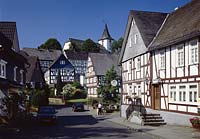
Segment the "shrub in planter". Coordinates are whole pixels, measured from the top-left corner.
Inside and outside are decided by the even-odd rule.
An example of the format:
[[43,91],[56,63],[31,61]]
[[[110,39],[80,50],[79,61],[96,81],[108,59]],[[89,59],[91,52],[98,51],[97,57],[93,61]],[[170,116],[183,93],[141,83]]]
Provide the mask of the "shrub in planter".
[[190,121],[193,127],[195,128],[199,128],[200,130],[200,118],[196,117],[194,117],[190,119]]

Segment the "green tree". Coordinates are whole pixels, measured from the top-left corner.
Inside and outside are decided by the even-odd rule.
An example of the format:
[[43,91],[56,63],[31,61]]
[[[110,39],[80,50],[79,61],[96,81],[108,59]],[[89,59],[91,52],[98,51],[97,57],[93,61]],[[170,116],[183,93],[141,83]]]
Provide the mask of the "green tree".
[[62,50],[62,47],[58,40],[54,38],[49,38],[51,39],[48,39],[45,43],[40,45],[38,48],[39,49],[51,49],[58,50]]
[[63,83],[61,77],[60,70],[58,70],[58,74],[57,79],[56,88],[57,92],[56,95],[60,95],[63,90],[62,91],[63,85]]
[[99,52],[100,50],[100,49],[95,42],[90,39],[88,39],[83,42],[82,51],[91,52]]
[[32,89],[30,90],[32,95],[31,94],[31,98],[30,102],[31,100],[31,105],[36,106],[44,106],[49,104],[48,97],[49,99],[50,90],[49,92],[48,86],[47,88],[41,89]]
[[73,84],[66,84],[63,88],[63,92],[62,92],[64,96],[68,99],[71,99],[73,95],[76,88],[71,85]]
[[119,95],[117,91],[120,88],[117,86],[112,86],[111,83],[112,80],[117,80],[117,73],[114,68],[114,66],[112,66],[111,69],[107,70],[106,74],[105,75],[105,85],[101,85],[97,90],[98,94],[102,97],[104,102],[115,103],[117,103],[119,100]]
[[111,45],[111,49],[112,53],[117,52],[122,48],[123,40],[122,36],[121,38],[118,39],[118,41],[113,41],[113,43]]

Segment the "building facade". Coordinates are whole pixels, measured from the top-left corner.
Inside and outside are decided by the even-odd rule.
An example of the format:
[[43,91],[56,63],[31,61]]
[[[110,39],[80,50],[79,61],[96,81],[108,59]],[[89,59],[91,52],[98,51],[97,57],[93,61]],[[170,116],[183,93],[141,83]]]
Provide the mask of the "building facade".
[[88,53],[86,52],[77,52],[73,50],[65,50],[64,53],[66,57],[74,67],[75,69],[75,80],[81,81],[80,82],[83,87],[85,84],[85,75],[87,64],[88,57]]
[[32,56],[38,57],[42,71],[44,72],[42,73],[45,73],[53,62],[61,55],[62,51],[60,50],[46,49],[30,48],[24,48],[21,50],[27,54],[27,55]]
[[[200,79],[199,68],[199,34],[200,34],[199,30],[200,26],[199,23],[200,19],[199,14],[200,3],[198,0],[194,0],[170,14],[163,14],[162,19],[157,27],[158,28],[153,27],[158,20],[158,16],[154,16],[154,18],[146,16],[142,16],[144,13],[132,11],[133,16],[132,23],[129,23],[130,17],[127,25],[126,32],[120,59],[122,66],[123,91],[122,100],[122,116],[126,117],[126,110],[130,103],[126,98],[132,98],[137,95],[141,98],[142,104],[145,108],[147,113],[157,113],[161,115],[167,124],[174,124],[191,126],[189,119],[195,116],[199,116],[199,83]],[[141,38],[143,40],[143,44],[146,48],[145,51],[140,51],[142,47],[139,43]],[[134,45],[130,46],[131,42],[138,42],[138,45],[135,45],[134,50],[129,49]],[[134,24],[137,28],[135,32],[131,35],[131,30],[134,30]],[[145,42],[150,36],[151,33],[152,35],[147,44]],[[147,38],[145,38],[145,29],[147,32]],[[130,32],[127,38],[127,30]],[[137,29],[140,33],[138,36]],[[148,32],[150,28],[152,32]]]
[[[173,123],[177,124],[190,125],[189,118],[196,116],[199,116],[200,98],[199,87],[200,89],[200,67],[199,63],[200,61],[199,57],[200,51],[200,31],[199,33],[200,24],[199,23],[200,19],[199,15],[200,1],[194,0],[193,1],[173,12],[169,14],[163,26],[158,33],[156,37],[151,44],[149,48],[152,54],[152,85],[151,89],[152,103],[152,110],[159,110],[161,114],[165,119],[167,123]],[[170,118],[173,116],[175,118]]]
[[88,58],[88,63],[86,73],[86,86],[88,89],[88,97],[98,97],[97,88],[98,88],[105,83],[105,77],[106,71],[111,69],[112,66],[114,66],[118,76],[120,76],[120,70],[118,66],[117,65],[117,55],[106,54],[96,53],[89,53]]
[[146,107],[151,107],[150,88],[150,76],[151,72],[150,69],[150,65],[151,61],[150,54],[148,51],[148,46],[153,39],[156,35],[156,34],[163,22],[167,14],[163,13],[154,12],[134,11],[130,11],[123,44],[122,49],[119,60],[121,64],[122,68],[122,84],[123,89],[122,98],[122,109],[121,109],[123,118],[124,117],[126,117],[126,110],[131,102],[130,99],[133,100],[137,97],[137,98],[141,98],[142,105]]
[[59,58],[58,56],[58,59],[54,61],[47,71],[45,73],[45,80],[47,84],[51,85],[55,85],[57,82],[58,72],[60,72],[62,82],[65,83],[70,83],[74,81],[75,74],[75,70],[73,66],[64,55],[65,54],[61,54]]
[[[0,118],[5,116],[9,119],[10,119],[16,116],[16,113],[19,107],[18,107],[22,102],[18,99],[20,95],[21,93],[22,95],[22,90],[25,86],[26,76],[26,70],[25,68],[28,64],[26,60],[23,56],[19,54],[19,47],[17,33],[16,23],[14,22],[0,22],[0,106],[1,104],[0,111]],[[12,103],[14,104],[10,105],[9,104],[10,110],[9,112],[8,110],[4,104],[3,101],[4,98],[13,99],[18,104]]]

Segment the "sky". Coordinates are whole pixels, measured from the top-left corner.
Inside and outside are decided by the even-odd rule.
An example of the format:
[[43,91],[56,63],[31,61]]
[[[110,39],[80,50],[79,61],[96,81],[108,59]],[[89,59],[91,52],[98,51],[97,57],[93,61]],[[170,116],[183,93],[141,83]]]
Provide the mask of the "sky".
[[27,47],[31,47],[35,48],[39,46],[43,43],[50,38],[55,38],[61,43],[62,47],[66,41],[70,38],[74,38],[78,39],[85,40],[89,38],[96,42],[100,39],[104,29],[105,23],[107,23],[109,31],[112,37],[116,40],[124,36],[126,26],[129,13],[130,10],[154,11],[161,12],[172,12],[177,7],[181,7],[192,0],[0,0],[0,21],[13,21],[17,23],[17,29],[19,42],[21,48]]

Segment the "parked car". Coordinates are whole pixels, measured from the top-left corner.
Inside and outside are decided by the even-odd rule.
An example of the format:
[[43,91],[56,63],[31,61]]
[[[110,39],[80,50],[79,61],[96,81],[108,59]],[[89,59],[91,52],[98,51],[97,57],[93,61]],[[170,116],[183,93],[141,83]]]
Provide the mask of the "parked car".
[[57,118],[56,113],[56,111],[54,107],[50,106],[42,106],[41,108],[40,106],[38,113],[37,112],[37,117],[40,122],[47,122],[56,123]]
[[75,111],[73,112],[78,111],[84,111],[84,104],[80,102],[78,103],[74,103],[72,106],[72,111]]

